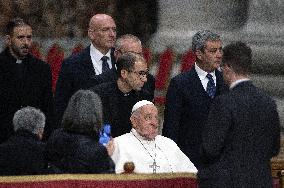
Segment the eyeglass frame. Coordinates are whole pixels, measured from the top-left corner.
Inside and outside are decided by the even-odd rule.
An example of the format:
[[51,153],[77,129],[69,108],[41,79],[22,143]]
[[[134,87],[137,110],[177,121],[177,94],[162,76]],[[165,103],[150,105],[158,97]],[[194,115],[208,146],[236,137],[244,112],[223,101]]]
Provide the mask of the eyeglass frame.
[[132,72],[139,76],[140,78],[140,79],[144,77],[147,77],[149,73],[149,70],[145,71],[141,70],[142,71],[134,71],[130,70],[127,72]]

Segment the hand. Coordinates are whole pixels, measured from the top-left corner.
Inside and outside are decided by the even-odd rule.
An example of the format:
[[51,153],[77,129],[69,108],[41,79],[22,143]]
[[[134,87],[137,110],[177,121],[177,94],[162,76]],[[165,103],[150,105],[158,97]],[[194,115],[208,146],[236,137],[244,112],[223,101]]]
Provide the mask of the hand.
[[111,156],[113,153],[115,148],[114,144],[114,140],[112,137],[111,140],[106,144],[106,148],[109,156]]

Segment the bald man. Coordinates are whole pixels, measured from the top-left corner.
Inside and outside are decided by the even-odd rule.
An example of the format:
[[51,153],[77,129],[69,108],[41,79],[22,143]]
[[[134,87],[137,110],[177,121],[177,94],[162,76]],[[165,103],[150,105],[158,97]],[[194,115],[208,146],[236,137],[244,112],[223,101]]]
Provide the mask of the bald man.
[[78,54],[72,55],[63,61],[56,87],[55,100],[55,104],[58,116],[57,120],[60,122],[64,111],[66,107],[69,100],[73,93],[80,89],[85,89],[91,87],[87,84],[91,84],[90,80],[96,76],[111,69],[114,65],[115,61],[112,48],[113,48],[116,40],[116,25],[112,17],[108,15],[104,14],[96,14],[90,19],[88,31],[88,36],[91,42],[91,43],[88,47],[84,49]]

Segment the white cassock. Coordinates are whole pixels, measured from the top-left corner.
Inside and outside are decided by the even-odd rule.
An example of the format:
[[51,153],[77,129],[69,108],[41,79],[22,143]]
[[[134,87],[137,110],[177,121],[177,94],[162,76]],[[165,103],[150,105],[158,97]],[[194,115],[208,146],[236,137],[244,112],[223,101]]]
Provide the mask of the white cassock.
[[197,173],[197,169],[194,165],[189,159],[180,149],[173,140],[160,135],[156,136],[155,140],[145,140],[137,133],[135,129],[132,129],[130,133],[127,133],[118,137],[114,138],[114,143],[115,149],[111,157],[115,164],[115,169],[116,173],[120,173],[124,172],[123,166],[127,162],[133,162],[135,166],[134,173],[163,173],[186,172]]

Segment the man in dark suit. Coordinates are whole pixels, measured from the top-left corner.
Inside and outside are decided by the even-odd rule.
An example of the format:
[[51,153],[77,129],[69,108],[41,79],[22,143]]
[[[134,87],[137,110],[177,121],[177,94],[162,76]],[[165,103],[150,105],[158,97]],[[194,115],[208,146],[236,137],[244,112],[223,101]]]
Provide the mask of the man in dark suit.
[[192,49],[196,56],[196,62],[193,68],[188,72],[182,73],[171,79],[166,96],[166,101],[164,114],[163,135],[172,139],[173,139],[182,150],[190,159],[198,169],[202,164],[199,154],[199,150],[201,142],[201,134],[208,115],[210,105],[214,98],[216,96],[226,91],[227,89],[224,84],[221,72],[217,70],[220,66],[222,55],[222,43],[220,37],[221,36],[206,30],[197,32],[193,37],[192,42]]
[[6,29],[6,46],[5,50],[1,52],[0,57],[0,132],[0,144],[12,135],[14,131],[12,121],[14,113],[21,108],[25,106],[33,106],[40,109],[46,116],[46,124],[44,132],[45,139],[47,138],[55,127],[53,122],[54,110],[54,103],[52,94],[51,77],[51,72],[48,64],[34,57],[30,53],[30,48],[32,44],[32,27],[21,18],[16,18],[7,23]]
[[78,54],[72,55],[63,61],[56,87],[55,98],[55,102],[57,113],[57,118],[59,122],[67,106],[68,102],[71,97],[77,90],[81,89],[85,89],[95,84],[95,76],[99,75],[103,72],[106,72],[114,66],[115,60],[112,49],[114,46],[116,38],[116,25],[112,17],[108,15],[104,14],[95,14],[91,19],[89,23],[88,36],[92,44]]
[[272,181],[270,163],[270,159],[274,156],[278,154],[280,146],[280,124],[277,110],[275,102],[267,95],[253,85],[249,78],[249,72],[252,62],[252,55],[251,50],[244,42],[236,42],[230,44],[224,48],[224,52],[222,64],[224,79],[230,87],[230,93],[216,97],[212,104],[207,123],[202,134],[202,140],[201,151],[205,166],[199,169],[198,176],[201,188],[206,187],[238,188],[241,187],[263,187],[267,188],[272,187]]

